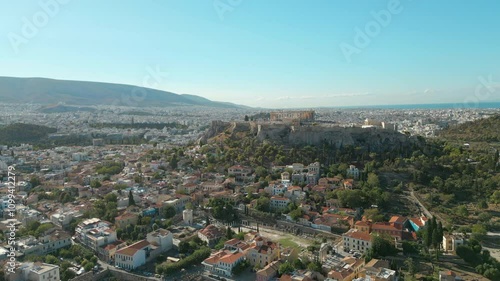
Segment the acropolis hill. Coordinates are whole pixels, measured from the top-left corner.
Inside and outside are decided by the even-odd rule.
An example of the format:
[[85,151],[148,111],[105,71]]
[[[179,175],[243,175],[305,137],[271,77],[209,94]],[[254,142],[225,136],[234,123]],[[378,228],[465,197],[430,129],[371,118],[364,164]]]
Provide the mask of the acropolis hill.
[[416,137],[410,137],[397,131],[375,127],[366,128],[356,127],[342,127],[330,124],[314,123],[301,123],[254,121],[242,121],[234,122],[212,121],[211,126],[200,140],[203,143],[220,141],[221,139],[228,138],[238,139],[245,137],[254,137],[261,141],[268,141],[287,146],[310,145],[319,145],[325,142],[338,148],[349,146],[360,146],[369,147],[369,151],[378,152],[385,151],[397,148],[404,149],[416,144],[420,143]]

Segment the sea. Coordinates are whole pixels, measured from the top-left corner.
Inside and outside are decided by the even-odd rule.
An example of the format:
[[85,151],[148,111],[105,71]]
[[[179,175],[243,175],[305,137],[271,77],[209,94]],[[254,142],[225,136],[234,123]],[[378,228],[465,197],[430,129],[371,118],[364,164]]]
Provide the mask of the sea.
[[416,109],[414,110],[421,109],[500,109],[500,102],[492,102],[474,103],[448,103],[426,104],[414,104],[392,105],[383,105],[361,106],[344,106],[338,108],[355,109]]

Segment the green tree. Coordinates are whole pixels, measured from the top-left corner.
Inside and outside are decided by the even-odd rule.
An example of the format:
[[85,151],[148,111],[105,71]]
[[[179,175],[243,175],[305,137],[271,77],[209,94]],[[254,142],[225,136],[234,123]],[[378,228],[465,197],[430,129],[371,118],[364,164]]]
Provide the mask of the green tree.
[[129,191],[129,197],[128,195],[129,201],[129,206],[134,206],[136,205],[133,195],[132,190]]
[[437,249],[439,242],[439,232],[437,228],[433,230],[432,235],[432,245],[434,249]]
[[404,264],[407,270],[409,276],[413,277],[411,278],[415,277],[415,275],[417,271],[416,264],[412,258],[407,258],[404,262]]
[[188,253],[186,252],[190,251],[190,246],[189,242],[185,241],[181,241],[179,244],[179,252],[182,253]]
[[258,211],[268,212],[270,208],[270,202],[269,198],[263,196],[258,199],[257,200],[255,207],[255,209],[260,210]]
[[102,185],[98,179],[95,179],[91,181],[90,186],[93,188],[98,188],[102,186]]
[[366,183],[369,186],[367,187],[373,188],[378,187],[380,186],[380,182],[378,177],[377,175],[373,173],[369,173],[368,176]]
[[476,224],[472,226],[472,234],[473,238],[480,241],[483,240],[487,233],[487,230],[485,226],[481,224]]
[[228,226],[226,232],[226,238],[228,239],[232,239],[234,235],[234,232],[230,229],[232,228]]
[[177,170],[179,160],[178,159],[176,154],[174,154],[171,158],[169,162],[171,168],[175,170],[176,168]]
[[463,205],[456,207],[455,213],[459,216],[465,218],[469,216],[469,213],[467,207]]
[[294,268],[298,270],[302,270],[306,268],[306,267],[302,261],[298,258],[294,260],[293,263],[292,262]]
[[385,235],[380,235],[374,234],[376,235],[372,235],[372,246],[370,250],[369,249],[370,255],[371,257],[375,258],[393,255],[397,253],[397,249],[394,247],[394,243],[392,237]]
[[162,216],[167,219],[174,217],[176,215],[176,211],[174,207],[170,205],[166,205],[168,206],[163,207],[162,212]]
[[500,204],[500,190],[498,190],[494,192],[490,197],[490,201],[494,204]]
[[438,242],[440,245],[443,241],[443,234],[444,236],[443,227],[441,222],[442,221],[438,222],[437,228],[438,236]]
[[32,177],[31,177],[29,181],[31,185],[32,188],[34,188],[40,185],[41,183],[40,179],[38,178],[40,177],[34,176]]
[[297,208],[289,213],[290,217],[295,221],[296,221],[304,215],[304,212],[302,208],[298,207]]
[[287,261],[279,266],[278,271],[278,272],[280,275],[292,273],[295,270],[293,266],[290,262]]
[[478,208],[483,209],[488,209],[488,205],[486,201],[487,200],[481,200],[480,202],[479,200],[478,207]]
[[313,261],[315,262],[311,262],[307,265],[307,269],[310,271],[318,272],[321,273],[322,271],[322,267],[320,262],[318,261]]

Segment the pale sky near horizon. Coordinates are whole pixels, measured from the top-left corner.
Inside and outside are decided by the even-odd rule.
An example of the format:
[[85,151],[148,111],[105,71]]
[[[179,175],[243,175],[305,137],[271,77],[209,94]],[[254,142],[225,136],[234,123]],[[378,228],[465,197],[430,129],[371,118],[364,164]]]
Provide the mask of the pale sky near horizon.
[[424,103],[458,103],[474,99],[481,102],[500,101],[500,16],[500,2],[493,0],[474,1],[388,0],[359,1],[349,0],[144,0],[140,1],[122,0],[53,0],[19,1],[0,0],[0,76],[34,77],[119,83],[143,86],[150,69],[159,69],[162,73],[155,88],[181,94],[195,94],[212,100],[264,107],[284,107],[349,106]]

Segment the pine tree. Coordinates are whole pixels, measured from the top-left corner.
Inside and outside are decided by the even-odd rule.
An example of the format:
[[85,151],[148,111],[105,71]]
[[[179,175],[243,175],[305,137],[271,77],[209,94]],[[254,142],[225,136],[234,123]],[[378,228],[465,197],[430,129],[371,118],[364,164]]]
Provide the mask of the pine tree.
[[438,229],[438,242],[441,243],[443,242],[443,227],[441,222],[438,222],[437,231]]
[[431,245],[432,241],[432,235],[433,231],[432,227],[432,223],[429,223],[426,228],[425,230],[424,241],[426,246],[428,249]]
[[439,242],[439,232],[437,228],[433,230],[432,235],[432,245],[434,249],[437,249]]
[[132,190],[130,190],[129,193],[129,206],[133,206],[135,205],[135,201],[132,193]]

